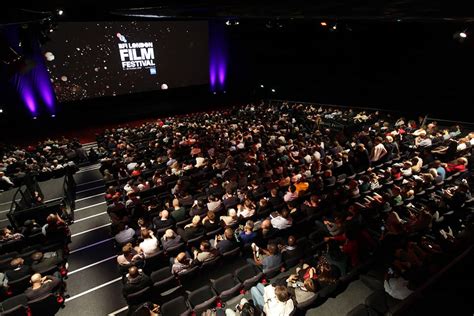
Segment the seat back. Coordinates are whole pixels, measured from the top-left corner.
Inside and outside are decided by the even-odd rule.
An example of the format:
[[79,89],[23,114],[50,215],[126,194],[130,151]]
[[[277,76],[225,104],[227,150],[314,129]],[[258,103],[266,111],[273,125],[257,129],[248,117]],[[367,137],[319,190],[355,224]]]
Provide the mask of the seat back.
[[135,306],[145,302],[149,300],[150,295],[151,291],[151,288],[152,287],[148,286],[143,289],[134,293],[127,295],[126,300],[129,305]]
[[27,316],[28,314],[28,310],[27,306],[23,305],[18,305],[9,309],[4,309],[1,313],[2,316]]
[[56,296],[50,293],[35,300],[29,301],[28,306],[29,306],[32,313],[32,315],[39,315],[43,316],[44,315],[46,316],[55,315],[58,311],[61,306],[62,305],[58,303]]
[[204,311],[211,307],[216,301],[217,297],[215,293],[210,286],[206,285],[190,293],[188,297],[188,301],[196,314],[199,314]]
[[162,305],[161,306],[161,312],[163,316],[180,316],[186,313],[190,313],[191,311],[189,308],[185,298],[182,296],[180,296],[167,302]]
[[30,285],[30,278],[31,276],[27,275],[29,276],[26,276],[17,280],[9,282],[8,285],[9,289],[12,293],[14,295],[23,293]]
[[222,257],[226,260],[231,260],[235,258],[240,256],[240,249],[241,248],[237,247],[234,249],[229,251],[222,254]]

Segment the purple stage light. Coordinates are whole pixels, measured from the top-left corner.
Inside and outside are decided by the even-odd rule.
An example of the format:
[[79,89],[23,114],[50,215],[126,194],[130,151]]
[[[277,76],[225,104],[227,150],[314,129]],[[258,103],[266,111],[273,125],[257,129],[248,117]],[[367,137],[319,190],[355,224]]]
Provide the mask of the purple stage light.
[[35,116],[37,111],[36,104],[33,92],[28,84],[24,84],[22,88],[21,95],[22,99],[27,106],[30,112],[33,116]]
[[216,83],[216,66],[211,59],[210,63],[211,62],[209,67],[210,83],[211,91],[213,91],[215,87]]
[[42,100],[49,110],[51,112],[55,112],[54,106],[55,104],[55,99],[53,89],[46,67],[43,65],[35,69],[36,73],[36,85],[40,96]]
[[221,61],[219,64],[219,69],[218,74],[220,87],[223,88],[224,88],[225,84],[226,72],[226,65],[223,59],[221,59]]

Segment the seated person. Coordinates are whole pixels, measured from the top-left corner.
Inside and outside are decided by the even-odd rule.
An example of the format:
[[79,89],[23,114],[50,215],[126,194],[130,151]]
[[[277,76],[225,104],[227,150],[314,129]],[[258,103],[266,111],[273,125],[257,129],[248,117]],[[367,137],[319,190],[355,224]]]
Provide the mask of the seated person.
[[204,241],[201,241],[199,250],[195,249],[193,250],[194,258],[197,262],[201,263],[212,260],[213,259],[218,256],[218,254],[217,250],[211,248],[210,242],[206,240],[202,240]]
[[208,207],[206,205],[204,200],[202,199],[198,199],[200,200],[195,200],[191,208],[189,213],[190,217],[192,217],[196,215],[198,215],[200,216],[204,214],[208,211]]
[[29,265],[25,265],[24,263],[24,259],[22,258],[15,258],[11,260],[10,265],[11,269],[6,271],[5,275],[9,282],[15,281],[24,277],[27,276],[31,275],[32,271],[31,267]]
[[252,244],[253,254],[253,261],[250,259],[248,260],[258,266],[261,266],[264,273],[269,270],[278,267],[282,262],[281,254],[278,251],[277,245],[273,243],[269,243],[267,249],[261,249],[254,244]]
[[143,240],[139,245],[139,246],[145,257],[146,258],[155,254],[159,252],[160,251],[159,244],[157,239],[154,235],[153,231],[145,229],[146,230],[142,230],[141,235],[143,239]]
[[289,211],[285,208],[279,212],[275,212],[271,214],[271,222],[272,226],[276,229],[281,230],[287,229],[291,227],[293,222]]
[[257,236],[257,233],[253,231],[254,227],[254,222],[250,220],[248,220],[245,225],[243,231],[239,234],[239,238],[241,242],[245,245],[246,244],[248,244],[253,243]]
[[34,219],[32,220],[26,220],[23,225],[20,229],[20,233],[24,236],[27,237],[35,234],[41,232],[41,227]]
[[114,238],[117,243],[121,245],[130,241],[134,238],[135,234],[135,230],[133,228],[129,227],[122,223],[117,224],[117,231],[118,231]]
[[177,234],[171,229],[167,229],[165,233],[161,239],[163,248],[164,250],[168,250],[170,248],[179,245],[181,242],[182,244],[181,236]]
[[197,215],[193,217],[192,222],[184,227],[183,231],[182,228],[180,233],[184,241],[186,241],[186,242],[191,239],[204,235],[206,232],[204,228],[201,224],[201,220],[200,216]]
[[171,209],[171,216],[175,222],[179,222],[185,220],[186,218],[186,210],[184,207],[180,206],[180,203],[178,199],[174,199],[172,203],[173,203],[173,207]]
[[266,315],[271,316],[275,315],[282,316],[289,316],[292,312],[294,308],[293,300],[291,299],[290,294],[286,286],[280,285],[272,286],[274,285],[270,285],[264,286],[261,282],[255,286],[251,288],[252,299],[256,306],[260,308]]
[[1,230],[0,231],[0,242],[6,242],[15,240],[19,240],[25,237],[22,234],[13,232],[13,231],[6,227]]
[[223,235],[216,235],[214,240],[211,240],[211,243],[214,248],[218,250],[218,252],[222,254],[226,252],[230,251],[238,247],[238,245],[236,241],[234,236],[234,232],[232,228],[228,227],[229,228],[226,228]]
[[39,298],[49,293],[53,293],[61,289],[63,284],[61,280],[54,276],[46,276],[42,277],[40,273],[36,273],[31,276],[31,281],[32,286],[28,288],[25,292],[25,294],[29,301]]
[[231,208],[229,209],[228,210],[228,215],[226,216],[220,216],[220,221],[222,221],[226,226],[230,226],[236,224],[238,220],[237,212],[235,209]]
[[289,291],[295,299],[296,303],[299,304],[303,303],[306,301],[311,299],[317,295],[317,282],[311,278],[306,278],[303,282],[299,281],[292,276],[287,279],[287,286]]
[[152,285],[151,279],[139,269],[135,266],[130,267],[123,286],[123,293],[124,297],[142,290],[148,286]]
[[176,275],[178,275],[186,271],[192,267],[193,265],[193,260],[190,258],[188,258],[185,252],[180,252],[177,256],[173,261],[172,269],[172,273]]
[[239,205],[237,206],[238,210],[237,215],[238,217],[247,218],[251,217],[255,214],[256,208],[255,204],[249,199],[246,199],[243,205]]
[[158,217],[156,217],[153,219],[153,223],[156,230],[157,230],[169,227],[173,225],[174,225],[174,220],[171,218],[170,218],[168,210],[165,209],[160,212]]
[[282,255],[284,260],[286,259],[287,260],[293,258],[300,258],[302,255],[302,250],[298,248],[296,243],[296,239],[294,236],[290,235],[287,241],[287,245],[285,245],[279,244],[278,247]]
[[55,266],[61,266],[65,264],[65,259],[63,255],[63,251],[60,249],[57,250],[43,253],[38,251],[32,254],[31,257],[32,263],[31,267],[34,272],[40,272],[45,269]]
[[216,216],[214,212],[212,211],[208,211],[206,217],[203,218],[202,222],[206,232],[209,232],[217,230],[220,226],[218,221],[216,220]]
[[133,247],[132,243],[126,243],[122,248],[122,254],[117,257],[117,263],[121,266],[128,266],[133,264],[137,266],[139,266],[143,265],[144,261],[144,256],[139,247]]

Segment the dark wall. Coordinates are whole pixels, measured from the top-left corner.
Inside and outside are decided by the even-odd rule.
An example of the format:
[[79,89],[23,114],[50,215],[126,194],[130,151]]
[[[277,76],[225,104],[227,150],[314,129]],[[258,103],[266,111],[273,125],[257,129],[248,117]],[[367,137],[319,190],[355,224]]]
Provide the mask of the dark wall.
[[[463,26],[446,23],[422,23],[408,22],[380,23],[368,22],[346,23],[338,22],[336,30],[332,30],[333,22],[322,28],[319,21],[307,22],[288,20],[268,28],[263,21],[242,21],[239,26],[228,27],[231,48],[229,82],[237,91],[257,93],[264,96],[315,101],[326,103],[387,108],[409,111],[414,110],[459,120],[471,120],[459,109],[473,106],[473,95],[469,78],[473,70],[474,40],[469,38],[462,43],[452,38],[453,34],[463,30]],[[268,92],[274,87],[277,93]],[[264,83],[264,90],[258,87]]]

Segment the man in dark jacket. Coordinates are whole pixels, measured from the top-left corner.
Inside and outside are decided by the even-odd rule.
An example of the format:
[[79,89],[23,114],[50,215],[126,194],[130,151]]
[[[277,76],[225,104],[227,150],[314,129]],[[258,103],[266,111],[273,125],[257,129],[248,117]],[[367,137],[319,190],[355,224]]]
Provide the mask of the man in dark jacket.
[[31,267],[27,265],[24,264],[24,259],[20,258],[14,258],[10,263],[11,269],[5,272],[6,276],[9,281],[10,282],[18,280],[26,276],[27,276],[31,275],[32,271]]
[[129,273],[127,274],[125,283],[123,287],[123,293],[124,297],[142,290],[148,286],[152,285],[151,279],[135,266],[129,267]]

